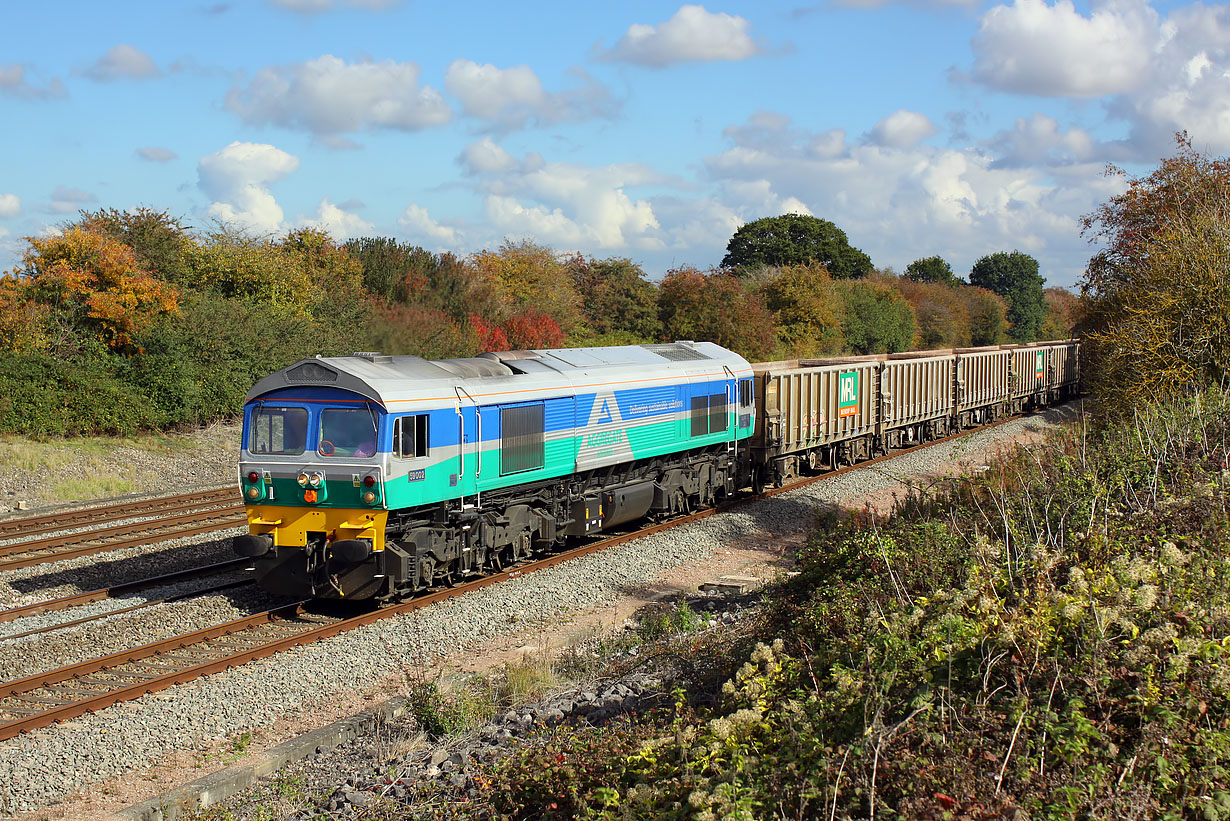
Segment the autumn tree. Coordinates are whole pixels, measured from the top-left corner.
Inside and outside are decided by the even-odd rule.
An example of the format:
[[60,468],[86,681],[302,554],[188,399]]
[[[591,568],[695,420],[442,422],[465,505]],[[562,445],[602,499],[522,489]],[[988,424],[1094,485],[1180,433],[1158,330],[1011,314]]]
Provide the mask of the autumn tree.
[[1073,331],[1079,320],[1080,314],[1079,297],[1068,289],[1060,287],[1049,287],[1044,290],[1045,313],[1040,332],[1040,339],[1048,340],[1065,339],[1073,336]]
[[775,217],[767,217],[750,222],[738,228],[727,245],[727,252],[722,262],[724,268],[753,269],[759,266],[781,266],[814,263],[823,264],[833,278],[863,277],[872,270],[871,260],[866,254],[850,245],[847,235],[832,222],[814,217],[796,214],[787,214]]
[[527,241],[518,242],[506,241],[498,251],[482,251],[472,255],[469,261],[483,280],[490,284],[503,304],[505,315],[499,318],[501,323],[525,309],[531,308],[550,316],[566,335],[576,332],[584,323],[581,304],[570,273],[552,249]]
[[904,275],[907,279],[917,282],[940,283],[954,286],[962,284],[959,278],[954,274],[950,264],[940,256],[935,255],[929,257],[918,259],[908,265]]
[[1084,234],[1103,246],[1090,261],[1082,286],[1088,376],[1095,389],[1122,409],[1168,394],[1209,385],[1230,385],[1230,158],[1212,158],[1194,150],[1185,132],[1177,135],[1178,152],[1146,177],[1130,177],[1112,166],[1110,173],[1126,177],[1127,188],[1083,218]]
[[179,218],[171,216],[169,211],[140,206],[130,212],[112,208],[80,212],[79,228],[105,235],[131,248],[140,266],[147,272],[160,279],[180,286],[189,285],[187,257],[189,251],[195,244],[188,227]]
[[752,361],[762,360],[771,355],[774,345],[774,334],[771,314],[761,298],[749,290],[738,278],[723,270],[703,272],[691,266],[669,270],[660,285],[659,313],[664,329],[664,338],[670,340],[711,341],[735,351]]
[[575,254],[565,261],[584,312],[586,325],[596,336],[590,343],[636,344],[655,341],[661,336],[662,327],[658,314],[658,288],[646,279],[640,266],[625,258],[594,259]]
[[1019,251],[996,253],[980,258],[971,269],[969,280],[971,285],[984,288],[1002,296],[1008,304],[1008,319],[1011,324],[1010,334],[1017,342],[1029,342],[1037,339],[1045,313],[1043,294],[1044,278],[1040,275],[1038,262],[1033,257]]
[[971,346],[972,339],[969,305],[962,292],[966,288],[956,280],[917,280],[903,278],[897,282],[903,296],[913,309],[917,325],[918,345],[923,349]]
[[180,296],[173,287],[153,277],[141,267],[131,248],[101,233],[75,225],[54,236],[26,238],[30,246],[24,257],[24,276],[29,278],[36,299],[67,315],[78,325],[92,330],[109,350],[126,353],[134,350],[133,337],[161,316],[176,313]]
[[762,270],[751,283],[772,314],[781,356],[785,358],[813,357],[837,353],[842,350],[844,342],[837,294],[826,268],[819,263],[807,263]]

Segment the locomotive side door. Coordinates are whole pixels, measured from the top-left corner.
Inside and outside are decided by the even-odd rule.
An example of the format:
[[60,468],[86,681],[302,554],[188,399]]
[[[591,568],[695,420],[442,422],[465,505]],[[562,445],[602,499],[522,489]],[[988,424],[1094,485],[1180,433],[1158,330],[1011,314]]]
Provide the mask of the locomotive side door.
[[[456,413],[458,428],[458,469],[455,483],[459,504],[462,510],[477,507],[481,501],[477,485],[478,475],[481,469],[481,420],[477,404],[464,388],[458,385],[456,389],[457,400]],[[475,497],[472,503],[466,501],[470,489]],[[472,452],[474,458],[468,458]]]

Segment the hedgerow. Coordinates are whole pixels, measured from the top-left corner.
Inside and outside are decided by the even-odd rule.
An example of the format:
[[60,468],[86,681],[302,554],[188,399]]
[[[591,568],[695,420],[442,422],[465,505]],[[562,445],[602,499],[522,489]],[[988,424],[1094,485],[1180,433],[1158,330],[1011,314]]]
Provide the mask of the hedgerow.
[[714,708],[689,708],[707,699],[694,687],[674,710],[601,732],[561,731],[505,761],[487,795],[462,805],[467,813],[511,818],[696,819],[859,817],[986,818],[1015,815],[1050,818],[1230,817],[1230,555],[1230,401],[1212,394],[1174,406],[1142,409],[1132,421],[1094,433],[1078,427],[1004,461],[985,474],[903,502],[893,518],[834,517],[820,523],[799,558],[801,574],[774,592],[761,643],[749,657],[733,655]]

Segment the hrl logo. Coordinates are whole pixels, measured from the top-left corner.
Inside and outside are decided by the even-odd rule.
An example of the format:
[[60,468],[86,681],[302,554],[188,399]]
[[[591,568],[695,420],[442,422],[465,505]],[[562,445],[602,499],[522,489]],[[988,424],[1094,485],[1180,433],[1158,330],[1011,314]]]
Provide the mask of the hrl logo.
[[1045,353],[1039,350],[1036,354],[1036,379],[1042,379],[1045,374]]
[[858,371],[839,374],[839,393],[838,414],[839,418],[858,416]]

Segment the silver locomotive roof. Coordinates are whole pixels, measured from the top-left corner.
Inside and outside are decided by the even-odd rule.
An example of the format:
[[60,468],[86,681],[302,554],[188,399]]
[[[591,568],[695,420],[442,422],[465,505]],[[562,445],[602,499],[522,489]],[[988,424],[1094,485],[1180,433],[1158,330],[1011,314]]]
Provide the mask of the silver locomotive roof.
[[280,390],[297,387],[333,387],[349,391],[386,406],[390,402],[435,398],[446,399],[460,393],[472,392],[475,382],[483,386],[483,395],[513,393],[532,387],[583,387],[586,375],[598,370],[604,377],[681,375],[718,374],[750,375],[750,366],[744,358],[713,343],[683,341],[674,343],[608,347],[592,347],[485,353],[473,358],[428,360],[415,356],[391,356],[374,353],[360,353],[342,357],[319,357],[302,360],[259,380],[246,395],[246,403]]

